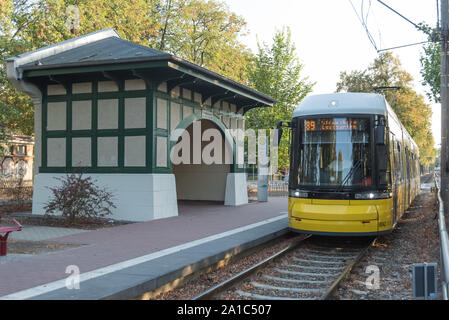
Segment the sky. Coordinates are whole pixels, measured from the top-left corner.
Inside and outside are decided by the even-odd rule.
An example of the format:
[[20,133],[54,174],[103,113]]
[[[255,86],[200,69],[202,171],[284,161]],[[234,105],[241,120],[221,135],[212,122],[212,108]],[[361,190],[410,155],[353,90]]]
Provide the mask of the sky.
[[[276,30],[286,26],[290,27],[300,61],[304,64],[304,75],[316,83],[312,94],[335,92],[340,72],[365,69],[378,55],[374,46],[370,41],[357,15],[361,15],[363,1],[363,15],[367,17],[367,25],[378,50],[427,40],[424,34],[416,30],[414,26],[375,0],[262,0],[225,0],[231,10],[246,19],[248,34],[241,39],[253,52],[257,52],[257,41],[269,44]],[[437,19],[436,0],[384,0],[382,1],[415,23],[424,22],[434,27]],[[404,69],[414,77],[414,89],[425,96],[426,88],[421,85],[420,65],[419,58],[422,51],[421,45],[391,50],[401,61]],[[436,146],[441,142],[440,133],[440,104],[434,104],[426,98],[433,110],[432,127]]]

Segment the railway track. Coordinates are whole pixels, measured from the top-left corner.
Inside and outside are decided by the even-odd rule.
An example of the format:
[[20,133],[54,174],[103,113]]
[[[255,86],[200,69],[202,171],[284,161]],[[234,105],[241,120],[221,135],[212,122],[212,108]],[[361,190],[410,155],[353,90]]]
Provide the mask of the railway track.
[[373,242],[375,238],[331,238],[315,236],[310,236],[293,244],[270,257],[194,297],[193,300],[227,299],[248,299],[255,300],[259,299],[274,300],[329,299],[342,279],[349,273]]

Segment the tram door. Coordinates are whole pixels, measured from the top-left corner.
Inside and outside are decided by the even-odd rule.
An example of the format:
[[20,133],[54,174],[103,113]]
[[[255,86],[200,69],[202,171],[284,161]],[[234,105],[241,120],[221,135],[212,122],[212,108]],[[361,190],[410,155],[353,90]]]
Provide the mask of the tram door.
[[410,153],[408,149],[408,148],[406,148],[406,154],[407,178],[407,208],[410,204],[411,200],[411,172]]
[[397,219],[398,203],[398,195],[400,180],[400,162],[399,157],[398,142],[392,137],[391,136],[392,145],[393,153],[392,151],[394,166],[394,170],[393,179],[394,177],[393,186],[393,225],[395,224]]

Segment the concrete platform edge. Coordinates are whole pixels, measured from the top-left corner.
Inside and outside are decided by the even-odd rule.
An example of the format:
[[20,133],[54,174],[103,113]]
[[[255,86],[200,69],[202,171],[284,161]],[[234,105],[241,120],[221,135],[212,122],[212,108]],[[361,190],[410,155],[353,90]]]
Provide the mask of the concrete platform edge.
[[[201,244],[185,250],[196,250],[196,252],[188,253],[181,256],[175,253],[150,261],[96,278],[84,281],[80,284],[81,290],[69,290],[62,288],[29,298],[33,300],[119,300],[132,299],[154,290],[177,279],[188,276],[203,269],[211,266],[231,255],[236,255],[288,233],[288,227],[287,218],[275,222],[272,226],[265,225],[249,230]],[[221,242],[221,248],[216,253],[208,254],[208,250],[215,247],[212,242]],[[247,231],[252,231],[255,236],[249,236]],[[194,261],[183,263],[186,258]],[[157,268],[165,270],[158,273]],[[195,255],[201,257],[195,261]],[[246,237],[252,237],[249,241]]]
[[[290,231],[286,228],[281,230],[280,230],[245,243],[235,247],[231,250],[227,250],[206,258],[194,263],[185,266],[162,276],[123,290],[107,296],[101,297],[100,299],[120,300],[131,299],[150,291],[154,290],[164,285],[172,282],[179,278],[188,276],[203,269],[211,266],[224,259],[229,254],[236,255],[262,244],[286,234]],[[187,269],[192,270],[188,274],[183,272]]]

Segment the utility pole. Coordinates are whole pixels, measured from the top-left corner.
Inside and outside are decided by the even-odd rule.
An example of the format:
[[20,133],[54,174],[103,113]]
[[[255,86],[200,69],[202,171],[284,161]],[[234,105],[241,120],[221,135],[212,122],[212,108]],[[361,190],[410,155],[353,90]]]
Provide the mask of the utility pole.
[[449,90],[448,86],[449,66],[448,45],[449,36],[449,0],[441,0],[440,13],[441,11],[441,24],[440,28],[441,32],[441,86],[440,90],[441,106],[441,162],[440,166],[441,170],[441,193],[444,203],[445,213],[449,214],[449,162],[448,143],[447,138],[449,135],[447,131],[449,127],[448,125],[449,101]]

